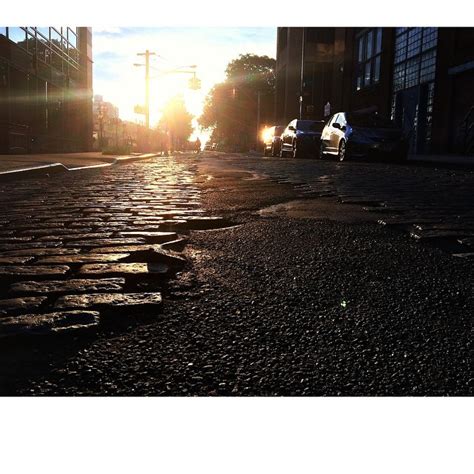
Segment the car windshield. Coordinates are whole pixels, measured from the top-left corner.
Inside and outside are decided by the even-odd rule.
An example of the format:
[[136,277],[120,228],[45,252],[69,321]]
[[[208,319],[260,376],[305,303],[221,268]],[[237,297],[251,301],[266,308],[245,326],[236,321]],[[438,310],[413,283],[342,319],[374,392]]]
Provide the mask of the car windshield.
[[377,114],[347,114],[347,120],[349,124],[353,127],[374,128],[396,128],[394,123],[386,118],[381,116]]
[[302,120],[298,120],[297,123],[297,129],[301,131],[305,131],[322,132],[323,129],[325,124],[323,121]]

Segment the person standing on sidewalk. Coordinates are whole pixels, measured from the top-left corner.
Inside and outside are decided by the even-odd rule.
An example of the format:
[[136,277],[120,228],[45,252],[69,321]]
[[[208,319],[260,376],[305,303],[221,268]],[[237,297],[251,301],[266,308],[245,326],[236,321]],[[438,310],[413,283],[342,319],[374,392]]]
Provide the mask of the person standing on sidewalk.
[[195,142],[195,151],[197,154],[200,153],[201,149],[201,142],[199,138],[197,138]]

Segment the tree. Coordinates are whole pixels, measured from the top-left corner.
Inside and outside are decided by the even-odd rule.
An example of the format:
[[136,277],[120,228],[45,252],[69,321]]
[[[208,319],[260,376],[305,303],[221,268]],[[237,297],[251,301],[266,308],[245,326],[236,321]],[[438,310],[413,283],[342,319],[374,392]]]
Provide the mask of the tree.
[[239,150],[244,150],[256,145],[257,134],[258,96],[260,94],[260,125],[273,123],[274,113],[275,75],[275,60],[266,56],[260,56],[252,54],[245,54],[240,56],[229,63],[226,69],[226,78],[224,82],[215,85],[206,98],[202,115],[198,118],[198,122],[204,129],[213,129],[212,137],[214,141],[220,142],[229,148]]
[[165,106],[159,123],[159,127],[168,133],[170,138],[170,145],[173,150],[182,149],[193,131],[192,120],[194,116],[187,111],[182,95],[178,95],[169,100]]

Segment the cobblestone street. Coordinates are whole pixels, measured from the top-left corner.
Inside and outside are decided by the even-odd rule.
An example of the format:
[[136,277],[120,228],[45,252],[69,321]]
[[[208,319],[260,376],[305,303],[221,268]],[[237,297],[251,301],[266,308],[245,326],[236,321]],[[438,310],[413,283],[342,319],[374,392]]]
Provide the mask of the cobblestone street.
[[184,259],[168,250],[182,250],[185,241],[178,238],[178,232],[221,225],[219,219],[210,220],[202,217],[203,212],[199,207],[199,191],[193,181],[196,168],[182,165],[173,160],[162,160],[135,165],[118,167],[102,172],[85,172],[61,178],[26,180],[0,185],[2,197],[0,247],[0,277],[2,284],[0,305],[1,333],[10,336],[27,332],[35,333],[62,332],[94,328],[99,322],[99,312],[90,310],[100,308],[104,319],[108,309],[117,312],[146,310],[156,312],[163,304],[159,290],[165,276],[184,266]]
[[[126,165],[47,178],[29,179],[0,183],[0,279],[1,393],[88,394],[138,393],[149,394],[450,394],[467,392],[469,303],[472,299],[472,265],[474,230],[474,171],[407,165],[280,159],[212,153],[199,156],[161,157]],[[353,304],[353,323],[340,324],[340,309]],[[291,217],[292,206],[302,215]]]

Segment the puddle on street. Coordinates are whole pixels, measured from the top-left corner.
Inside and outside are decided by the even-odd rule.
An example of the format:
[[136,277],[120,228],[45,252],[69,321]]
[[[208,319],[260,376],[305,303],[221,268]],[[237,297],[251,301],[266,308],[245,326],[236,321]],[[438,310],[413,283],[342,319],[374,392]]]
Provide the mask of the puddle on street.
[[371,222],[376,222],[382,214],[375,212],[367,212],[359,205],[341,204],[336,200],[332,198],[319,198],[317,199],[312,199],[296,200],[267,207],[260,210],[258,214],[263,217],[276,217],[283,216],[295,219],[304,219],[327,220],[350,223]]

